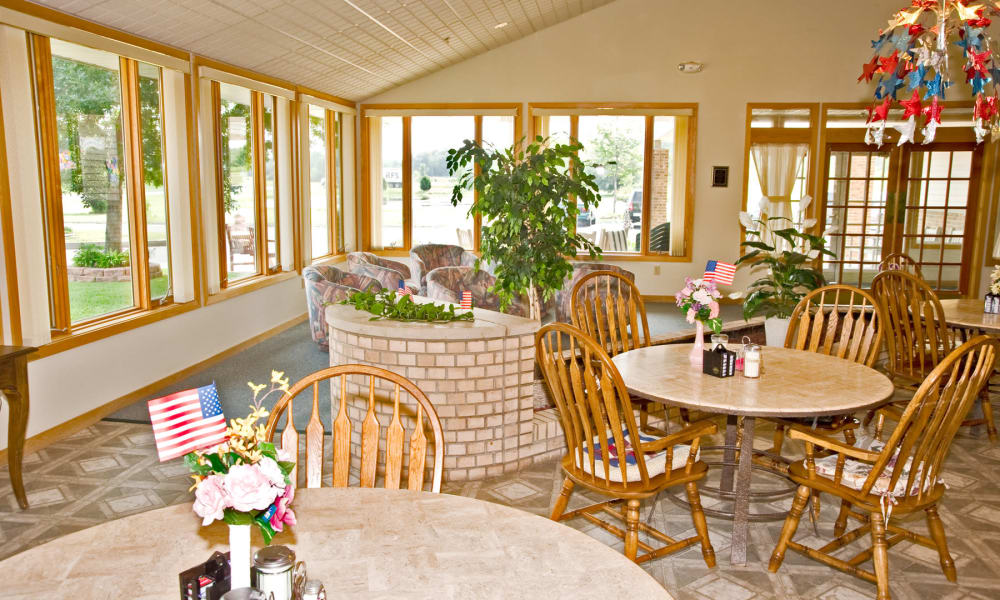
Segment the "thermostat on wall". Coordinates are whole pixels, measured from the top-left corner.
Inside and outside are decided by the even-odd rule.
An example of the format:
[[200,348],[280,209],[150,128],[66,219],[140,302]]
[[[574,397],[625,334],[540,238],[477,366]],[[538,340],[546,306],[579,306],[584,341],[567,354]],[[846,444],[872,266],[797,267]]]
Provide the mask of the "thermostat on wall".
[[729,166],[713,166],[712,175],[712,187],[728,187],[729,170]]
[[686,61],[678,64],[678,69],[680,72],[689,74],[701,72],[704,67],[703,63],[698,62],[694,61]]

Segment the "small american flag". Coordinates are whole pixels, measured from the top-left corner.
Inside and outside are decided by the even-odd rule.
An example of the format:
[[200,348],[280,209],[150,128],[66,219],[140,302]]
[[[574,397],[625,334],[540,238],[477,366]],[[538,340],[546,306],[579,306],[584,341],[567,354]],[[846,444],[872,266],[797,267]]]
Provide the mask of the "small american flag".
[[181,456],[195,450],[220,444],[226,440],[226,424],[215,383],[195,389],[187,390],[149,401],[148,406],[156,444],[161,462]]
[[405,296],[412,295],[412,292],[408,286],[401,280],[398,285],[398,295]]
[[736,269],[736,265],[720,261],[708,260],[703,278],[704,281],[714,281],[716,284],[729,285],[733,284]]
[[466,290],[462,292],[460,307],[462,309],[472,309],[472,300],[471,291]]

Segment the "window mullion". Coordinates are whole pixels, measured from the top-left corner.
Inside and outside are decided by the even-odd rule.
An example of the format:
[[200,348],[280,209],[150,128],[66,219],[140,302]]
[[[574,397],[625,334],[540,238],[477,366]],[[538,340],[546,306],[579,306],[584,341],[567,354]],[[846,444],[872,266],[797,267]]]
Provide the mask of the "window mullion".
[[48,37],[31,34],[31,49],[33,65],[36,116],[42,177],[47,258],[49,281],[50,307],[50,326],[54,332],[70,333],[70,312],[65,237],[61,234],[64,230],[60,173],[57,124],[51,50]]
[[644,169],[642,182],[643,186],[640,229],[640,247],[636,249],[639,254],[644,255],[650,254],[650,228],[652,217],[651,204],[652,182],[652,173],[653,163],[652,159],[654,136],[654,116],[645,116],[644,145]]
[[[480,251],[482,219],[480,213],[474,214],[473,243],[473,248],[476,252]],[[483,118],[481,114],[474,117],[475,141],[477,145],[482,146],[483,124]],[[473,206],[479,201],[479,192],[473,180]],[[477,178],[481,173],[479,165],[474,163],[474,174]]]
[[411,124],[412,118],[408,116],[402,117],[403,127],[402,144],[403,142],[402,181],[403,211],[403,248],[409,251],[412,247],[412,166],[411,143]]
[[150,307],[150,286],[148,274],[148,256],[147,245],[144,183],[138,88],[138,65],[136,61],[120,57],[123,120],[125,128],[124,141],[128,163],[126,170],[126,193],[129,210],[130,267],[134,303],[137,308],[147,311]]
[[211,81],[211,94],[214,148],[215,152],[216,189],[217,243],[220,282],[220,289],[228,288],[228,271],[227,267],[224,191],[225,184],[222,143],[221,100],[221,89],[218,81]]
[[334,118],[333,111],[326,109],[324,113],[324,136],[326,145],[325,162],[327,183],[326,187],[327,217],[327,232],[329,253],[333,255],[337,254],[336,235],[337,220],[336,207],[336,187],[337,183],[336,176],[335,159]]
[[257,225],[254,232],[257,275],[266,274],[268,270],[266,222],[266,181],[264,147],[263,96],[261,92],[251,91],[251,156],[253,172],[255,212]]

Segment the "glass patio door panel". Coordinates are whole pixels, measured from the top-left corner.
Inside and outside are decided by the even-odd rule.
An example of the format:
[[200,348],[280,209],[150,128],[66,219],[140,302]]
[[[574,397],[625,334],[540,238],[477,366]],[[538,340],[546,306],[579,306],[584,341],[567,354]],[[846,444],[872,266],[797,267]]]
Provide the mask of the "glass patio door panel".
[[909,255],[919,264],[924,278],[936,289],[942,291],[963,291],[966,287],[962,265],[972,244],[967,235],[975,227],[970,221],[972,214],[969,209],[974,200],[971,194],[979,187],[974,180],[979,160],[975,145],[970,143],[938,143],[927,149],[912,149],[904,154],[907,192],[903,227],[900,232],[900,250]]
[[844,145],[831,145],[828,150],[826,177],[826,200],[824,210],[824,226],[829,248],[836,256],[823,258],[823,272],[828,281],[863,287],[868,287],[877,270],[886,246],[886,217],[891,186],[890,171],[890,156],[888,151],[873,151],[864,146]]

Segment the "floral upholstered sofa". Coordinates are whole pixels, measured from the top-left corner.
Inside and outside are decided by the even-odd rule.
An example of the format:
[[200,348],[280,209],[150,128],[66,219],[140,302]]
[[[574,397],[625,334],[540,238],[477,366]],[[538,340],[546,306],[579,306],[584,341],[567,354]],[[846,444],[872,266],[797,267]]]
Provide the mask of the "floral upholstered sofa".
[[[438,267],[427,274],[427,296],[435,300],[459,304],[462,292],[466,290],[470,291],[474,307],[497,311],[501,310],[499,297],[488,290],[495,284],[495,278],[484,270],[476,271],[474,267],[465,266]],[[528,300],[524,297],[518,297],[505,309],[504,313],[518,316],[529,317],[530,311]]]
[[597,271],[611,271],[624,276],[634,283],[634,274],[620,267],[600,262],[573,262],[574,269],[572,277],[568,279],[561,290],[555,294],[556,312],[556,322],[571,323],[571,309],[572,291],[577,282],[588,274]]
[[419,293],[419,284],[408,281],[411,277],[411,270],[407,265],[401,262],[387,259],[368,252],[352,252],[347,255],[348,270],[353,274],[366,276],[378,280],[383,289],[398,290],[401,282],[409,287],[413,293]]
[[319,265],[303,268],[303,274],[310,327],[313,339],[323,351],[328,350],[328,330],[325,318],[325,306],[346,299],[351,293],[359,291],[380,291],[383,287],[378,280],[362,275],[350,273],[333,266]]
[[427,275],[432,271],[440,267],[456,267],[461,266],[474,267],[477,259],[476,255],[466,250],[460,246],[440,244],[424,244],[413,247],[410,251],[410,256],[413,262],[412,276],[414,281],[419,282],[421,295],[427,295]]

